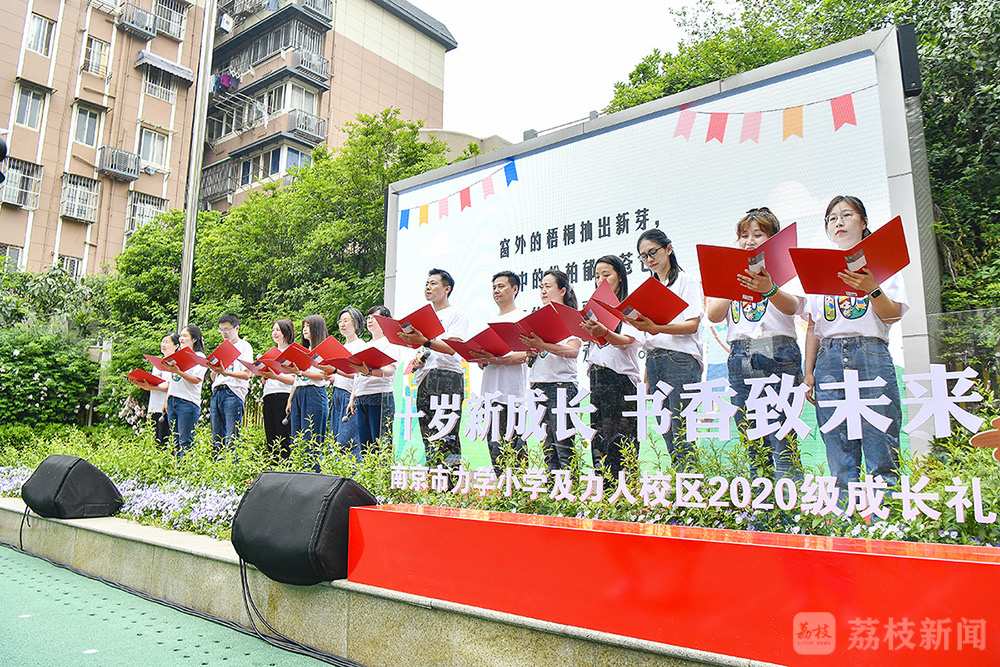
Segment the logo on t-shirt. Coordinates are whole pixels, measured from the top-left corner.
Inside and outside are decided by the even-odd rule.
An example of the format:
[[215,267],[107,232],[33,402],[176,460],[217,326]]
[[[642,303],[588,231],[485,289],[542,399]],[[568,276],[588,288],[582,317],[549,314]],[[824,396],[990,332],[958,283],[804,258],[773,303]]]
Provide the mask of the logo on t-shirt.
[[852,320],[858,319],[864,316],[868,309],[869,301],[868,297],[855,297],[826,295],[824,298],[824,319],[831,322],[835,320],[839,309],[840,314],[847,319]]
[[178,382],[182,379],[180,375],[175,373],[171,375],[171,377],[174,382]]
[[739,322],[741,317],[745,317],[748,322],[757,322],[762,319],[767,309],[768,299],[762,299],[762,301],[757,303],[732,301],[730,315],[734,324]]

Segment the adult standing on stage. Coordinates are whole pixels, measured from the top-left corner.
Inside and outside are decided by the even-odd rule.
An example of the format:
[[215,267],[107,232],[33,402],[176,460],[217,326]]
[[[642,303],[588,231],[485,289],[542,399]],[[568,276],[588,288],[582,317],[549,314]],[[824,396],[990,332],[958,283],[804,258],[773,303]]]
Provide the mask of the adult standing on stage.
[[[265,366],[260,373],[264,377],[263,388],[263,406],[262,410],[266,447],[275,462],[288,459],[290,455],[291,431],[286,409],[296,376],[289,373],[275,373]],[[280,352],[288,348],[294,341],[294,323],[287,319],[280,319],[273,322],[271,338]]]
[[228,367],[211,366],[212,390],[210,405],[210,417],[213,448],[216,454],[224,447],[231,447],[239,431],[239,425],[243,418],[251,373],[238,360],[253,363],[253,352],[250,343],[239,336],[240,319],[235,313],[224,313],[218,319],[218,330],[225,340],[232,344],[240,354]]
[[[158,385],[153,385],[144,381],[137,385],[141,388],[149,391],[147,413],[151,420],[154,429],[156,445],[164,449],[168,449],[170,440],[170,428],[167,416],[167,405],[169,385],[172,374],[154,367],[151,374],[165,381]],[[170,333],[163,337],[160,344],[161,356],[166,357],[176,352],[180,345],[178,333]]]
[[[344,450],[349,449],[356,460],[360,460],[362,443],[359,436],[357,416],[348,410],[348,404],[350,400],[355,381],[355,374],[334,369],[331,376],[333,387],[331,405],[331,412],[328,438],[335,439]],[[338,314],[338,328],[345,341],[344,346],[352,355],[366,347],[366,342],[358,336],[365,330],[363,315],[360,310],[354,307],[345,307]]]
[[[434,467],[439,462],[451,467],[457,466],[461,456],[461,406],[464,393],[464,375],[460,358],[446,342],[447,338],[458,338],[464,340],[468,337],[468,320],[465,314],[449,303],[455,284],[453,277],[445,270],[434,268],[429,271],[425,287],[425,297],[431,304],[444,329],[440,338],[431,340],[418,331],[399,334],[403,342],[423,348],[414,364],[416,379],[418,383],[416,406],[425,415],[418,420],[424,442],[427,466]],[[429,438],[436,432],[430,425],[435,412],[431,407],[431,397],[436,397],[438,406],[448,406],[450,412],[457,412],[458,419],[449,433],[434,441]]]
[[[286,408],[290,416],[290,425],[293,440],[300,439],[307,450],[317,455],[325,440],[328,424],[329,406],[327,373],[313,366],[303,371],[288,365],[287,369],[297,376]],[[328,331],[325,319],[320,314],[308,315],[303,321],[301,332],[301,344],[308,349],[316,347],[328,337]],[[319,462],[315,461],[313,468],[318,472]]]
[[675,469],[687,472],[695,468],[697,456],[693,442],[679,435],[683,425],[682,412],[691,400],[682,398],[684,384],[700,382],[703,365],[703,356],[700,326],[703,306],[703,296],[700,284],[680,267],[670,240],[660,228],[647,229],[640,235],[637,245],[638,256],[657,279],[688,304],[687,308],[669,324],[658,325],[641,315],[629,323],[647,334],[644,341],[647,381],[650,392],[656,391],[659,382],[665,382],[674,389],[666,396],[665,404],[671,412],[671,429],[663,435]]
[[[891,486],[898,482],[901,414],[900,394],[893,361],[887,346],[889,327],[908,311],[906,292],[898,274],[877,285],[869,269],[864,268],[859,272],[845,271],[838,274],[842,281],[853,290],[866,292],[864,297],[824,295],[806,295],[803,308],[809,319],[805,353],[805,383],[811,387],[817,407],[817,420],[821,427],[829,421],[835,410],[835,402],[844,398],[844,389],[827,388],[833,383],[844,383],[846,370],[857,371],[860,382],[883,380],[885,386],[860,388],[861,399],[874,399],[881,395],[890,399],[884,404],[869,404],[869,408],[890,420],[887,428],[881,429],[865,424],[860,438],[850,438],[846,422],[823,434],[830,474],[837,478],[837,486],[846,492],[849,483],[858,481],[863,455],[868,475],[880,475]],[[837,196],[828,204],[824,222],[827,235],[843,250],[850,249],[869,234],[867,213],[862,202],[854,196]]]
[[[175,362],[166,360],[162,363],[172,370],[168,391],[167,407],[170,426],[175,443],[175,455],[179,458],[183,457],[193,444],[195,429],[200,410],[202,386],[207,367],[200,365],[194,365],[186,371],[181,371]],[[204,359],[204,343],[200,328],[193,324],[189,324],[179,333],[180,346],[188,348]]]
[[[349,413],[356,413],[360,446],[358,461],[360,462],[381,437],[388,436],[391,443],[392,433],[392,424],[395,414],[395,403],[393,389],[397,364],[392,363],[380,368],[371,368],[364,364],[358,365],[352,364],[356,372],[353,389],[347,409]],[[373,337],[368,347],[374,348],[395,359],[399,353],[399,348],[391,344],[384,334],[375,316],[391,318],[391,313],[385,305],[377,305],[368,310],[365,323]]]

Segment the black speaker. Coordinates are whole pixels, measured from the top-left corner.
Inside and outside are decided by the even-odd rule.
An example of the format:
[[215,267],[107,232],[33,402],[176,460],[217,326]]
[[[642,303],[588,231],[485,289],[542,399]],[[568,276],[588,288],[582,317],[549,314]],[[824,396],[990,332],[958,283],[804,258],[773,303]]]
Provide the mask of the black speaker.
[[122,508],[123,500],[118,490],[108,477],[89,462],[79,457],[66,455],[50,455],[40,464],[21,488],[21,497],[31,510],[40,516],[63,519],[105,517],[114,515]]
[[231,540],[236,551],[243,560],[253,565],[271,579],[284,583],[298,585],[311,585],[324,581],[347,578],[347,564],[349,508],[356,506],[368,506],[378,504],[376,498],[353,479],[316,473],[267,471],[260,474],[243,497],[234,516]]
[[922,90],[915,26],[911,24],[902,24],[897,27],[897,41],[900,59],[904,97],[918,96]]

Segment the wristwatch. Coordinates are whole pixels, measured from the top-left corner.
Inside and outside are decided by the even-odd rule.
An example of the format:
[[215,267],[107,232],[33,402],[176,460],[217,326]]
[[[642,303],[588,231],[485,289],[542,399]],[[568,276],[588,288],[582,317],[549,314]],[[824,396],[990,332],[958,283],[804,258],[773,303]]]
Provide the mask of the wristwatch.
[[432,341],[431,339],[428,339],[421,345],[425,348],[429,350],[431,349]]
[[873,299],[877,298],[883,294],[881,287],[877,287],[873,291],[868,294],[869,298]]

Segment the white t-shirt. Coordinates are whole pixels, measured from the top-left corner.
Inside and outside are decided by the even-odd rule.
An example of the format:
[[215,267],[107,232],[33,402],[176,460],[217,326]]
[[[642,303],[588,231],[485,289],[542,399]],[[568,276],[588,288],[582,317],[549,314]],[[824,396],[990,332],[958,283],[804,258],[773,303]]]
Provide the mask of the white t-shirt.
[[[148,414],[157,413],[161,413],[165,411],[165,404],[168,393],[157,390],[150,390],[147,411]],[[171,374],[160,370],[154,367],[150,372],[155,376],[162,379],[167,383],[166,387],[169,391],[169,384],[171,380]]]
[[[437,339],[445,342],[449,338],[467,339],[469,326],[467,317],[453,305],[435,312],[444,328],[444,332]],[[456,354],[444,354],[430,349],[428,359],[417,372],[418,384],[431,369],[440,369],[462,373],[462,357]]]
[[[807,295],[803,302],[802,310],[815,323],[814,332],[819,339],[830,338],[842,338],[860,336],[875,337],[887,341],[890,326],[878,317],[870,305],[868,297],[855,297],[820,295]],[[904,315],[909,308],[904,285],[898,274],[881,282],[880,287],[889,299],[901,304],[900,316]]]
[[621,375],[625,375],[637,386],[641,379],[641,374],[639,368],[638,352],[642,345],[643,334],[627,323],[622,323],[620,335],[630,336],[635,340],[627,346],[619,347],[609,344],[599,345],[595,342],[590,343],[588,362],[590,366],[599,366],[607,368]]
[[[354,395],[359,396],[392,392],[397,364],[393,363],[382,368],[383,377],[355,375],[353,391]],[[372,341],[367,347],[374,348],[397,360],[401,358],[402,352],[398,346],[391,344],[386,337],[382,336]]]
[[292,385],[273,379],[265,378],[263,382],[263,391],[262,395],[265,396],[273,394],[286,393],[291,393]]
[[[342,376],[338,373],[333,378],[333,383],[334,387],[350,392],[354,386],[355,378],[347,378]],[[359,337],[354,340],[343,345],[352,355],[360,351],[366,347],[367,343]]]
[[667,287],[687,303],[688,307],[669,324],[677,324],[693,318],[699,318],[698,329],[692,334],[646,334],[643,347],[647,351],[659,348],[687,353],[696,358],[701,366],[703,363],[702,338],[700,319],[703,313],[703,294],[700,284],[688,273],[681,271],[672,285]]
[[[481,392],[484,396],[494,392],[499,392],[499,401],[505,401],[507,396],[525,396],[528,382],[528,368],[526,363],[509,365],[489,364],[483,369]],[[517,322],[527,314],[518,308],[508,313],[499,315],[490,321],[499,322]],[[505,356],[515,354],[512,352]]]
[[755,303],[740,301],[732,301],[727,312],[727,341],[763,339],[778,336],[796,338],[794,315],[785,315],[765,298],[761,302]]
[[[177,374],[171,374],[169,385],[167,393],[168,397],[173,396],[200,406],[201,398],[201,390],[204,377],[208,369],[204,366],[196,365],[185,372],[199,378],[198,383],[193,383],[189,382]],[[198,356],[205,358],[204,353],[198,352]]]
[[[231,377],[225,375],[217,374],[212,383],[212,390],[224,385],[229,387],[240,400],[245,401],[249,385],[249,380]],[[239,352],[239,358],[248,363],[252,363],[254,361],[252,348],[249,342],[244,339],[238,339],[234,345]],[[238,360],[234,360],[231,365],[224,369],[230,372],[238,371],[245,371],[246,369]]]
[[[531,383],[556,383],[567,382],[576,384],[578,370],[577,357],[568,358],[542,350],[538,355],[532,365],[529,374]],[[565,344],[572,340],[581,340],[576,337],[570,337],[560,343]]]

